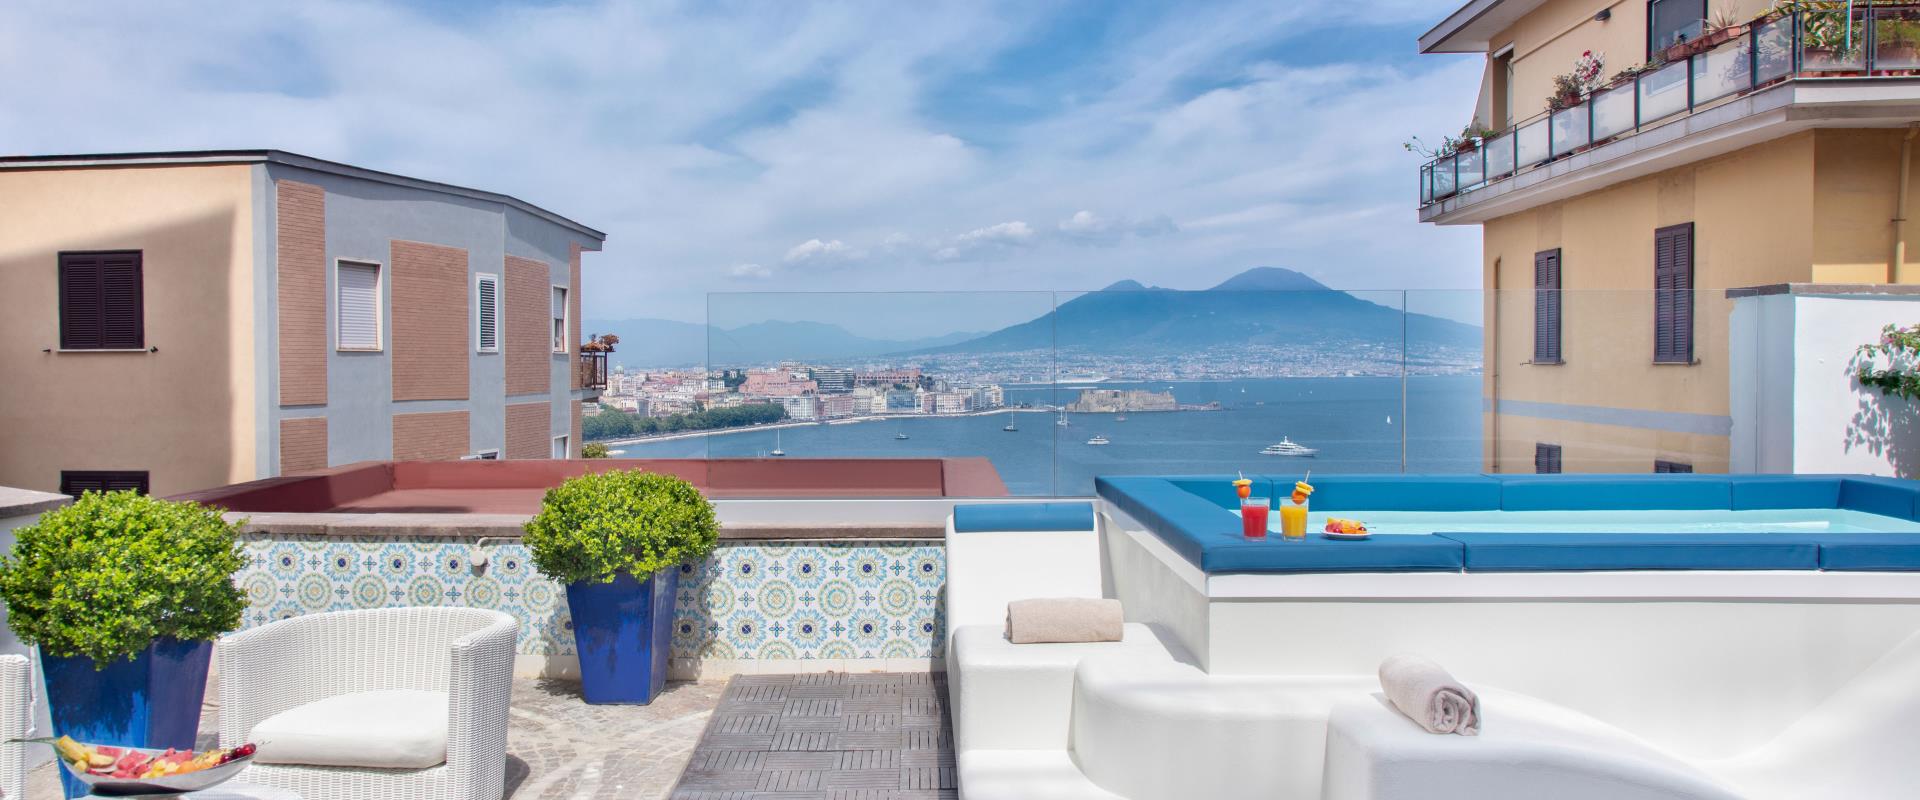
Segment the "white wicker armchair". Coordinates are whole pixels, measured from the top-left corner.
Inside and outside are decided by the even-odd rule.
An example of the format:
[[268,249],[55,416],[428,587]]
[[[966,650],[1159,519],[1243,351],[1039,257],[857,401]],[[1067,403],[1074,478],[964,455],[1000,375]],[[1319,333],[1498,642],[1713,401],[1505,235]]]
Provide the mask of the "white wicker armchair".
[[23,654],[0,655],[0,798],[15,800],[25,797],[24,787],[27,765],[26,744],[8,742],[30,736],[33,723],[33,671],[31,661]]
[[255,763],[239,780],[291,789],[309,798],[387,800],[430,798],[434,800],[499,800],[504,792],[507,732],[517,627],[515,618],[499,612],[473,608],[423,607],[329,612],[290,618],[222,638],[215,649],[220,693],[220,743],[228,748],[246,741],[250,731],[265,718],[320,699],[364,691],[410,689],[448,692],[447,758],[444,764],[426,769],[380,769]]

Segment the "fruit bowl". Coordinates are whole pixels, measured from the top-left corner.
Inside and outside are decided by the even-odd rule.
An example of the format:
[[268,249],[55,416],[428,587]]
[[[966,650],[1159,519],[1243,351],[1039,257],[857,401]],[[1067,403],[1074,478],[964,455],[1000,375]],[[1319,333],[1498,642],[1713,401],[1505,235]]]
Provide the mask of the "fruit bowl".
[[[250,743],[230,750],[218,749],[196,753],[165,749],[89,745],[62,738],[30,740],[54,745],[59,761],[70,776],[87,786],[94,797],[167,797],[212,788],[234,778],[252,762],[254,747]],[[80,768],[77,763],[91,762],[92,768]]]

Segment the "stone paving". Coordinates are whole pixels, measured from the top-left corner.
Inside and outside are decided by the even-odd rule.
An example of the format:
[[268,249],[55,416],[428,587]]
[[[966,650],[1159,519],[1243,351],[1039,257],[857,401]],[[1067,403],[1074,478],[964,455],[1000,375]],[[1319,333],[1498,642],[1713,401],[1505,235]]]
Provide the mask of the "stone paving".
[[[661,697],[648,706],[590,706],[581,699],[577,682],[541,679],[515,679],[508,742],[507,797],[516,800],[583,800],[594,798],[649,800],[667,797],[687,762],[726,686],[719,682],[671,683]],[[56,765],[48,764],[30,774],[25,796],[36,800],[60,798]],[[212,746],[217,735],[217,693],[210,686],[209,701],[202,714],[200,747]]]
[[732,678],[671,798],[675,800],[927,800],[958,797],[944,674],[936,673],[827,673],[800,675],[745,675]]

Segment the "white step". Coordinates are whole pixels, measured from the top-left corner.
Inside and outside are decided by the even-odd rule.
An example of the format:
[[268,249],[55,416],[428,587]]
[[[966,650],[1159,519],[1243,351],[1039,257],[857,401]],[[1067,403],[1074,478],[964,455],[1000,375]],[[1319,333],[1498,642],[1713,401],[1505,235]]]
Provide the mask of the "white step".
[[957,760],[960,797],[964,800],[1120,800],[1119,796],[1102,789],[1086,779],[1065,750],[974,750],[960,753]]

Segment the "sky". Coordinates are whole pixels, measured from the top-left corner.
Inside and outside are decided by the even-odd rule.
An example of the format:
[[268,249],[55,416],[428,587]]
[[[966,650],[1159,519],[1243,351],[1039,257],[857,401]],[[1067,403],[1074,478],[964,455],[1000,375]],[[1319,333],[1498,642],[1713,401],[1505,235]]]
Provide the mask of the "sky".
[[1414,197],[1419,160],[1399,143],[1458,130],[1471,114],[1482,65],[1470,56],[1418,56],[1415,40],[1459,0],[1380,0],[1368,3],[1225,2],[679,3],[430,1],[413,3],[105,2],[7,0],[0,12],[0,153],[29,154],[267,147],[509,194],[607,232],[605,251],[586,256],[584,300],[588,319],[659,318],[699,322],[732,292],[1089,291],[1126,278],[1169,288],[1204,289],[1252,266],[1288,266],[1339,289],[1478,289],[1479,229],[1418,224]]

